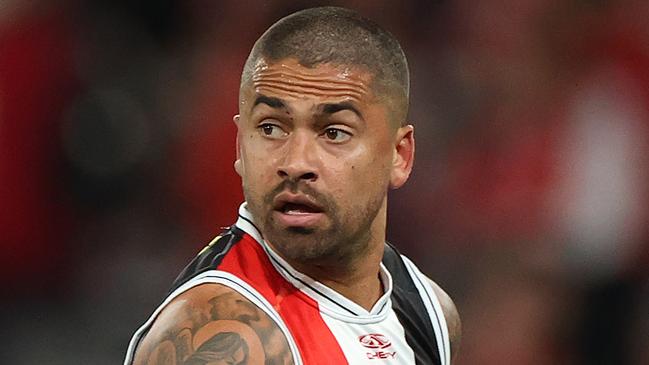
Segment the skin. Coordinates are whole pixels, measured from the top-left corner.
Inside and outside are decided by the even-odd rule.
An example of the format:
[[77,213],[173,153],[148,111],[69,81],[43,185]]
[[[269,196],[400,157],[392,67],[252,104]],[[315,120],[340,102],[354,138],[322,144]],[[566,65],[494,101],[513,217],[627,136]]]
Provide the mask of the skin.
[[[399,188],[409,177],[414,156],[413,126],[396,127],[388,118],[389,111],[384,102],[371,91],[372,74],[351,66],[322,64],[312,68],[303,67],[293,58],[271,63],[261,59],[249,81],[242,85],[240,96],[240,115],[235,117],[238,130],[238,157],[235,168],[242,178],[246,202],[269,245],[295,268],[329,286],[366,308],[370,308],[382,294],[378,273],[385,237],[388,188]],[[316,202],[324,210],[317,220],[306,225],[291,225],[282,221],[273,204],[278,195],[286,192],[303,196]]]
[[293,364],[288,342],[277,325],[261,310],[238,293],[227,287],[216,284],[202,284],[176,297],[160,314],[138,348],[135,357],[134,364],[165,365],[176,365],[265,364]]
[[[294,59],[285,59],[274,62],[260,59],[251,77],[242,83],[240,93],[240,114],[233,118],[238,128],[236,170],[241,177],[248,207],[269,245],[293,267],[326,285],[369,310],[383,293],[379,272],[385,239],[388,189],[397,189],[406,182],[412,169],[415,146],[412,126],[391,119],[389,96],[374,94],[372,87],[372,74],[355,66],[322,64],[312,68],[303,67]],[[277,326],[260,310],[232,289],[216,284],[205,284],[191,289],[171,302],[161,313],[137,350],[135,364],[293,364],[287,342]],[[460,335],[460,323],[455,305],[441,288],[431,281],[431,285],[440,298],[448,322],[452,353],[456,353]],[[297,208],[288,213],[277,210],[277,201],[282,198],[305,199],[317,206],[318,213],[304,212]]]

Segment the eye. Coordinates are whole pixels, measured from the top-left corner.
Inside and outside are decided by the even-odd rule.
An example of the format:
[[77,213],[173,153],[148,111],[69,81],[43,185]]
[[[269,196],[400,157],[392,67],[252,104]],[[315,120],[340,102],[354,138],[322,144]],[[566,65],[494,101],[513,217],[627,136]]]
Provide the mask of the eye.
[[262,123],[257,127],[261,134],[266,137],[273,139],[276,139],[281,138],[287,135],[287,133],[279,126],[275,124],[269,123]]
[[351,134],[350,133],[338,128],[327,128],[324,132],[323,134],[328,140],[333,142],[340,143],[345,142],[351,138]]

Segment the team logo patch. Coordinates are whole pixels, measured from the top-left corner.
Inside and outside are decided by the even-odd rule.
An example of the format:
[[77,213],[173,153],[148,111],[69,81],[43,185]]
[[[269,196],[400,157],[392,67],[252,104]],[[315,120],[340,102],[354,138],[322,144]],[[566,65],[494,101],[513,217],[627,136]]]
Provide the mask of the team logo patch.
[[368,349],[373,351],[366,352],[367,358],[371,360],[378,359],[388,359],[396,357],[396,351],[382,351],[392,345],[389,339],[385,336],[381,334],[374,333],[361,336],[359,336],[359,341],[361,345]]

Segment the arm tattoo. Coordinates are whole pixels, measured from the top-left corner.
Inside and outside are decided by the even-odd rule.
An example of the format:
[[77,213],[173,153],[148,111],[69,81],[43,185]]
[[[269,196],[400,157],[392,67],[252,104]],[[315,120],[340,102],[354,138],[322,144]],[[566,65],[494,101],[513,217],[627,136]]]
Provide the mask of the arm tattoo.
[[243,364],[247,363],[249,353],[249,349],[246,343],[238,334],[230,332],[223,332],[214,336],[204,343],[191,355],[187,358],[184,364],[191,365],[200,365],[209,364],[218,361],[228,364]]
[[220,288],[215,294],[199,302],[184,306],[184,311],[178,314],[174,313],[171,317],[172,326],[150,342],[145,338],[141,348],[137,351],[135,364],[140,365],[218,365],[222,364],[251,365],[293,365],[293,358],[286,339],[277,325],[262,311],[239,294],[231,290]]

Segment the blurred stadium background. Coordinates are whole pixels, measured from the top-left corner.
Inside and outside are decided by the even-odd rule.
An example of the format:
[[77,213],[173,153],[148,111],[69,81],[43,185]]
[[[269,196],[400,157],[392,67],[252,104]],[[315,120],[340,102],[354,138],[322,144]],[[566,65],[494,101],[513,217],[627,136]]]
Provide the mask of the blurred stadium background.
[[223,226],[231,224],[241,198],[240,183],[233,170],[236,101],[241,67],[254,40],[275,20],[297,9],[331,3],[355,8],[386,27],[401,40],[410,61],[412,76],[411,119],[416,126],[417,156],[413,178],[403,189],[391,193],[389,238],[454,296],[464,321],[464,342],[457,365],[649,364],[649,23],[649,0],[628,0],[286,1],[130,0],[96,1],[1,0],[0,4],[0,277],[2,284],[0,364],[119,364],[131,335],[157,304],[180,269]]

